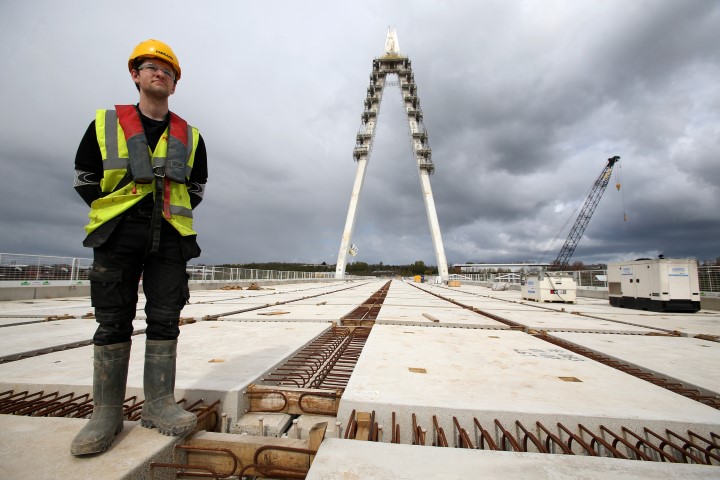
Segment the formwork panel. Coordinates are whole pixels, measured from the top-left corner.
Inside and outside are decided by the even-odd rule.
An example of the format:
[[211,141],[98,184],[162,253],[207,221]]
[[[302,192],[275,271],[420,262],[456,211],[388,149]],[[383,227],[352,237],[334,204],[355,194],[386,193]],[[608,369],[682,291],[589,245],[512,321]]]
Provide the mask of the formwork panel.
[[683,480],[720,478],[720,468],[712,466],[660,463],[565,455],[549,455],[431,447],[355,441],[326,438],[321,445],[305,480],[348,479],[383,480],[387,479],[408,480],[435,478],[464,480],[468,479],[539,480],[562,479],[605,480],[644,480],[655,478]]
[[695,387],[715,395],[720,395],[720,376],[715,369],[720,364],[720,343],[688,337],[645,336],[631,338],[623,335],[603,335],[567,332],[555,332],[550,335],[559,338],[643,369],[680,382],[687,387]]
[[540,420],[549,426],[557,423],[616,426],[643,426],[661,428],[672,426],[681,430],[691,427],[704,431],[711,427],[716,433],[720,422],[720,411],[689,399],[521,332],[500,330],[450,329],[375,325],[341,400],[338,418],[346,423],[352,412],[376,412],[378,422],[388,428],[394,411],[405,432],[403,443],[407,443],[410,416],[417,413],[419,423],[430,430],[434,414],[446,432],[453,432],[453,416],[459,417],[467,429],[476,417],[483,425],[492,425],[495,418],[510,426],[518,419],[529,426]]

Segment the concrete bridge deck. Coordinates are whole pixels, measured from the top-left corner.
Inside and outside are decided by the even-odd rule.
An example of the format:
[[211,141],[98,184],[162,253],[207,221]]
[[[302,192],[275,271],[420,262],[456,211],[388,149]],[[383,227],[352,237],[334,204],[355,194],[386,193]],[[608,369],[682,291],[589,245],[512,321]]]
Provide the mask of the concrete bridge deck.
[[[719,466],[687,465],[565,455],[478,450],[475,420],[490,432],[498,423],[517,432],[516,421],[527,427],[581,424],[589,430],[603,425],[611,430],[694,432],[707,436],[720,433],[720,410],[550,342],[554,338],[661,376],[708,396],[720,399],[720,342],[720,311],[702,310],[696,314],[661,314],[613,308],[606,300],[579,298],[574,305],[523,303],[518,291],[496,291],[476,285],[447,286],[392,282],[341,399],[336,420],[342,432],[355,412],[373,412],[384,431],[381,442],[335,439],[335,428],[330,428],[307,478],[530,478],[558,478],[581,470],[590,478],[720,478]],[[262,290],[193,290],[191,302],[184,311],[178,354],[176,398],[219,403],[225,432],[237,431],[248,405],[246,390],[348,315],[388,280],[274,285]],[[16,300],[0,304],[0,391],[91,393],[93,318],[81,318],[92,310],[88,296],[68,299]],[[153,471],[149,463],[173,461],[178,456],[173,447],[183,439],[164,437],[131,421],[107,453],[89,458],[73,458],[68,444],[87,419],[0,415],[0,477],[18,479],[57,478],[161,478],[169,472]],[[127,394],[142,397],[143,334],[134,335]],[[475,450],[431,447],[435,421],[447,433],[449,447],[459,442],[456,424],[471,433]],[[427,446],[412,445],[417,425],[428,432]],[[393,414],[400,433],[399,444],[390,443]],[[135,330],[145,328],[140,308]]]

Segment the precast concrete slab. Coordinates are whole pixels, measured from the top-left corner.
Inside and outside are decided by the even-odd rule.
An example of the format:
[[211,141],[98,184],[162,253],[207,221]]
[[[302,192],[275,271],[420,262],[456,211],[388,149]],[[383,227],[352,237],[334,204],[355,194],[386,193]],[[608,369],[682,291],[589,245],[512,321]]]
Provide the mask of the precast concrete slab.
[[19,300],[5,301],[0,302],[0,316],[5,318],[12,317],[20,318],[27,317],[45,318],[49,316],[67,316],[79,318],[85,315],[89,312],[93,312],[89,297],[71,297],[73,298],[50,299]]
[[83,419],[58,418],[0,415],[0,477],[9,480],[73,479],[135,480],[175,478],[174,470],[151,469],[150,462],[171,463],[176,462],[174,446],[183,441],[182,437],[165,436],[152,429],[142,428],[139,422],[125,422],[123,430],[115,439],[110,448],[102,454],[75,457],[70,454],[70,446],[74,437],[88,422]]
[[689,337],[650,336],[630,337],[623,335],[605,335],[565,332],[554,332],[549,335],[575,344],[593,351],[657,374],[668,379],[675,380],[690,388],[696,388],[708,395],[720,396],[720,376],[715,367],[720,364],[720,343]]
[[202,304],[190,304],[185,306],[180,314],[181,318],[192,318],[196,320],[201,320],[207,316],[221,318],[239,311],[251,311],[270,306],[272,304],[251,299],[247,299],[247,301],[243,302],[236,301],[232,303],[227,302]]
[[368,298],[380,289],[384,285],[381,283],[375,283],[364,288],[358,288],[350,289],[329,293],[320,297],[309,298],[300,300],[294,303],[302,305],[313,305],[322,304],[342,306],[351,306],[354,308],[366,302]]
[[[332,289],[326,285],[321,288],[316,288],[311,291],[306,290],[298,291],[290,289],[286,292],[264,293],[260,291],[228,291],[228,296],[224,298],[218,295],[213,295],[212,299],[204,299],[188,305],[183,309],[182,316],[194,318],[198,320],[208,315],[218,317],[224,320],[230,319],[237,320],[234,316],[243,316],[246,312],[250,318],[254,318],[258,315],[266,315],[268,311],[259,311],[263,308],[278,307],[282,312],[285,307],[302,311],[299,315],[287,317],[292,320],[318,321],[318,315],[322,321],[326,321],[325,315],[320,311],[317,315],[306,307],[311,306],[336,305],[354,306],[351,301],[345,302],[331,301],[337,297],[353,299],[360,304],[363,300],[358,299],[364,294],[352,293],[346,293],[354,289],[349,290],[341,283],[340,290],[336,284]],[[254,293],[254,295],[243,295],[247,293]],[[296,306],[302,306],[299,310]]]
[[[702,311],[692,314],[670,313],[656,313],[650,312],[636,311],[631,314],[626,314],[623,312],[601,313],[596,315],[608,319],[620,321],[671,332],[678,332],[683,335],[688,336],[707,335],[716,337],[720,337],[720,312]],[[621,311],[626,309],[615,309]]]
[[445,302],[445,306],[427,306],[423,304],[412,306],[405,306],[389,305],[384,303],[376,320],[375,324],[396,324],[419,325],[449,327],[472,328],[509,329],[509,326],[464,308]]
[[0,358],[7,358],[22,355],[28,356],[34,352],[91,341],[98,325],[94,319],[66,319],[39,323],[25,324],[2,328],[0,338]]
[[213,290],[195,290],[191,291],[191,303],[206,303],[225,302],[253,298],[260,300],[264,298],[271,299],[274,303],[277,299],[286,300],[291,300],[320,295],[322,295],[347,288],[344,284],[320,284],[314,285],[310,284],[303,287],[299,285],[283,285],[261,286],[253,289],[230,287],[224,287]]
[[445,300],[429,294],[423,290],[415,288],[410,285],[403,282],[393,282],[388,292],[383,304],[401,306],[417,305],[419,301],[423,305],[440,307],[452,305]]
[[[422,287],[434,292],[457,300],[463,303],[469,303],[480,308],[487,303],[488,298],[501,302],[516,303],[531,305],[540,310],[566,312],[576,312],[581,316],[599,317],[628,325],[669,332],[677,331],[686,336],[707,335],[720,337],[720,312],[707,310],[702,310],[695,313],[655,312],[614,307],[609,304],[608,300],[585,297],[577,297],[576,302],[572,304],[530,302],[521,298],[521,292],[513,290],[503,291],[493,291],[489,288],[475,285],[464,285],[456,292],[461,294],[453,294],[451,289],[447,287],[435,286]],[[483,299],[481,305],[472,301],[473,295]]]
[[661,333],[656,329],[595,318],[563,312],[556,312],[544,310],[532,310],[527,308],[511,306],[510,308],[492,310],[490,312],[503,318],[519,324],[530,329],[541,331],[566,331],[635,334],[644,335],[650,333]]
[[354,309],[356,306],[348,305],[331,305],[323,304],[313,305],[290,303],[292,304],[274,305],[259,309],[222,316],[222,321],[235,322],[241,321],[264,322],[321,322],[328,323],[334,321],[338,321],[345,315]]
[[501,300],[478,295],[456,293],[451,296],[440,287],[436,287],[432,290],[438,294],[445,295],[449,298],[459,303],[508,320],[530,329],[552,331],[571,331],[638,334],[646,334],[652,332],[661,332],[662,330],[650,328],[632,324],[602,319],[575,314],[575,305],[564,305],[557,310],[538,305],[533,302],[513,301]]
[[[277,323],[200,322],[182,326],[178,345],[177,370],[175,389],[177,399],[184,398],[190,403],[203,398],[208,404],[221,399],[220,411],[228,415],[228,422],[237,419],[244,411],[246,401],[242,391],[251,383],[255,383],[266,373],[284,361],[296,351],[313,340],[329,327],[325,324],[296,322]],[[0,365],[0,386],[3,390],[28,391],[91,393],[93,376],[93,346],[87,346],[24,359]],[[133,337],[126,397],[135,395],[143,399],[143,372],[145,337],[141,335]]]
[[[11,327],[22,325],[27,325],[39,323],[44,323],[50,321],[43,317],[38,317],[34,316],[30,317],[24,317],[11,316],[4,318],[0,318],[0,328]],[[77,317],[69,317],[69,319],[75,318]],[[0,330],[1,333],[5,330]]]
[[570,455],[555,455],[476,450],[395,444],[326,438],[322,443],[305,480],[387,480],[410,480],[435,478],[464,480],[471,479],[524,480],[528,479],[541,480],[571,479],[596,480],[645,480],[649,479],[704,480],[720,478],[720,467],[712,466],[650,462]]
[[410,420],[413,414],[417,415],[417,424],[431,431],[434,415],[445,432],[454,432],[453,416],[470,431],[476,418],[482,425],[492,426],[496,419],[506,425],[514,425],[516,421],[532,426],[538,422],[553,426],[559,423],[597,428],[602,424],[609,428],[669,428],[709,433],[720,431],[720,411],[573,353],[520,331],[428,328],[409,326],[375,325],[367,341],[341,400],[338,417],[345,425],[353,412],[376,412],[376,422],[386,426],[392,425],[392,412],[396,413],[403,443],[410,442],[412,428]]
[[559,310],[563,308],[567,311],[572,311],[582,315],[601,318],[624,323],[671,332],[677,331],[684,335],[690,336],[703,335],[720,336],[720,312],[704,310],[694,313],[670,312],[656,312],[615,307],[609,304],[607,300],[579,297],[577,303],[571,306],[556,304],[543,304],[544,308],[550,310]]

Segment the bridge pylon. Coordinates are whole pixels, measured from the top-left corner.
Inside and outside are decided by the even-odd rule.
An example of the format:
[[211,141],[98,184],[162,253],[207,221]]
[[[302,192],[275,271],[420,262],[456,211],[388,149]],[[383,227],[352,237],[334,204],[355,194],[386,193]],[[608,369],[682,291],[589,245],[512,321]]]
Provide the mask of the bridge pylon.
[[361,117],[362,121],[353,152],[353,158],[358,163],[336,267],[336,278],[344,278],[348,254],[352,246],[351,242],[357,215],[357,208],[362,189],[371,152],[384,89],[388,85],[387,76],[396,74],[406,112],[410,139],[415,159],[436,258],[439,275],[444,282],[448,279],[448,268],[429,177],[434,171],[427,131],[423,122],[423,115],[418,97],[417,89],[409,58],[400,53],[396,30],[390,27],[386,38],[384,54],[380,57],[373,60],[370,82]]

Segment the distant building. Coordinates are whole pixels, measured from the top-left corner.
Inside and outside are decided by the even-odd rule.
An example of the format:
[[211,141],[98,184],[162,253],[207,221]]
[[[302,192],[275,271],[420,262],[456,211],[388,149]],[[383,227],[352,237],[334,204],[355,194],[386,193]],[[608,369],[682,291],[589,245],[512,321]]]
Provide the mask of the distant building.
[[503,271],[518,272],[535,271],[547,269],[550,265],[549,263],[470,263],[466,264],[453,264],[453,269],[455,273],[482,273],[490,271]]

